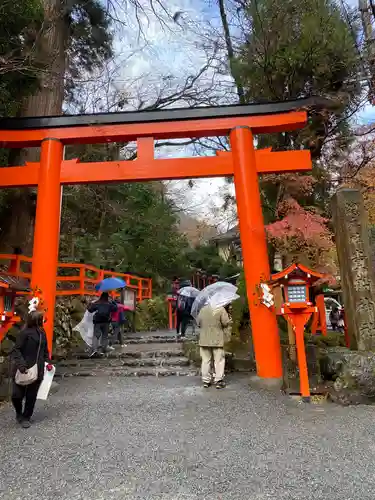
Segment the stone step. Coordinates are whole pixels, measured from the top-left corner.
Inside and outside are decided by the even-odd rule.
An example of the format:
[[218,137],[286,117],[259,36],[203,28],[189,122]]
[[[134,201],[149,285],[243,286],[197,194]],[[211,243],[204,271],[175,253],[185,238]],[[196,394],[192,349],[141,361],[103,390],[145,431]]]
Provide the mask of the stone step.
[[[180,357],[185,355],[182,349],[175,349],[173,350],[148,350],[126,351],[115,350],[115,351],[105,354],[102,359],[122,359],[131,358],[135,359],[144,358],[159,358]],[[89,352],[82,352],[80,353],[75,353],[75,355],[70,358],[71,361],[78,360],[87,360],[92,359]]]
[[146,336],[142,337],[137,337],[125,338],[124,340],[125,344],[142,344],[163,343],[180,343],[184,342],[184,339],[178,339],[178,341],[175,337],[167,336]]
[[[130,339],[148,339],[146,338],[153,339],[172,339],[176,340],[177,336],[175,332],[161,331],[156,331],[154,332],[128,332],[123,335],[123,338]],[[181,337],[178,338],[181,339]]]
[[109,368],[116,367],[128,367],[161,366],[189,366],[190,362],[189,359],[181,355],[182,356],[159,357],[161,356],[149,357],[151,356],[143,357],[122,357],[112,358],[106,357],[100,358],[78,359],[63,360],[57,363],[57,369],[68,368],[76,369],[77,368],[90,369],[98,367],[100,368],[104,367]]
[[85,368],[77,370],[62,369],[56,371],[55,377],[59,378],[72,377],[106,377],[110,376],[117,377],[155,377],[178,376],[196,376],[200,373],[198,370],[190,367],[180,367],[170,366],[166,368],[154,367],[117,367],[96,368],[90,369]]
[[[145,344],[137,344],[127,345],[122,348],[116,345],[114,351],[111,351],[105,355],[105,358],[124,358],[131,357],[129,358],[152,357],[163,357],[182,356],[184,355],[182,343],[147,343]],[[88,350],[77,350],[70,353],[68,359],[87,359],[91,356]]]

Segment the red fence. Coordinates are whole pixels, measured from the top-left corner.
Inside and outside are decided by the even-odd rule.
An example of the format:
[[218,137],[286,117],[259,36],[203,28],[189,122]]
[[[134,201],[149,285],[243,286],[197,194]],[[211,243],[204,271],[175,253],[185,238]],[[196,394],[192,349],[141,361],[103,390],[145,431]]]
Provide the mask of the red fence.
[[[128,288],[136,291],[137,302],[152,298],[152,278],[145,278],[126,273],[119,273],[108,270],[99,269],[93,266],[82,263],[60,263],[58,265],[58,272],[56,277],[57,287],[56,296],[80,295],[96,295],[95,285],[105,278],[110,277],[118,277],[122,279],[126,282]],[[31,279],[32,258],[23,255],[9,254],[0,254],[0,272],[4,275],[12,276],[30,281]]]

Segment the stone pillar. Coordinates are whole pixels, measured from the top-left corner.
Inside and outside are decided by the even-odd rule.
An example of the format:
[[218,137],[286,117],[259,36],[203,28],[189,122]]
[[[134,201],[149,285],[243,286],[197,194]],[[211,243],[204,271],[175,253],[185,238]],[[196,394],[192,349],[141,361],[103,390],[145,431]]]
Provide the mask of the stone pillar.
[[333,198],[332,205],[337,251],[340,269],[341,281],[344,299],[344,303],[350,339],[350,345],[351,349],[368,350],[375,350],[375,287],[371,248],[370,247],[367,215],[365,211],[361,193],[354,189],[340,189]]

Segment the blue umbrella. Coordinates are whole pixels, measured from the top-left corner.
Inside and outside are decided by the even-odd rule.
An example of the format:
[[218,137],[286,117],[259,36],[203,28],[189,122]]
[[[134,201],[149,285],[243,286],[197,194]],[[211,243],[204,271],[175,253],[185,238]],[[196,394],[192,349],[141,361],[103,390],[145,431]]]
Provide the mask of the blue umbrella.
[[113,290],[120,289],[126,287],[126,283],[122,279],[114,277],[110,277],[112,278],[107,278],[103,280],[98,284],[95,287],[96,290],[102,292],[108,292]]

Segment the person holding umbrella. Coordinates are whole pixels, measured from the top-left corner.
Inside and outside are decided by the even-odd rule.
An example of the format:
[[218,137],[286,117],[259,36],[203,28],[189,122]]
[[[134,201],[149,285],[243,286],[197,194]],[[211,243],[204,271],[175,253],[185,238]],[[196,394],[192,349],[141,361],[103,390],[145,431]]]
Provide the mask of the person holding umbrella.
[[[237,287],[225,282],[219,282],[210,285],[200,292],[196,298],[192,309],[192,313],[196,318],[197,324],[200,328],[200,334],[199,341],[201,360],[202,360],[201,371],[203,385],[206,389],[211,386],[213,379],[217,389],[221,389],[225,387],[224,377],[225,363],[225,358],[224,345],[230,335],[232,321],[226,309],[233,301],[238,299],[237,291]],[[214,364],[214,377],[212,373],[212,364]]]
[[106,353],[108,349],[108,344],[109,328],[111,321],[111,315],[116,311],[118,307],[117,303],[110,298],[108,292],[117,289],[123,288],[127,285],[123,280],[116,278],[107,278],[96,286],[96,290],[102,292],[100,298],[96,301],[90,304],[87,309],[89,313],[94,313],[93,319],[94,329],[92,351],[91,356],[94,356],[97,352],[100,344],[101,344],[102,352]]
[[[177,305],[176,318],[177,316],[177,323],[176,327],[178,336],[185,337],[186,331],[189,324],[193,319],[191,315],[191,309],[196,297],[199,293],[199,290],[191,286],[186,286],[181,288],[178,292]],[[195,330],[193,323],[193,331]]]
[[201,310],[197,319],[197,323],[200,328],[200,336],[199,341],[201,360],[201,372],[203,385],[206,389],[211,386],[213,377],[211,371],[213,361],[215,371],[214,376],[214,382],[217,389],[221,389],[225,387],[224,377],[225,363],[225,357],[224,346],[226,339],[226,335],[231,324],[231,321],[225,308],[223,307],[213,310],[210,305],[206,305]]

